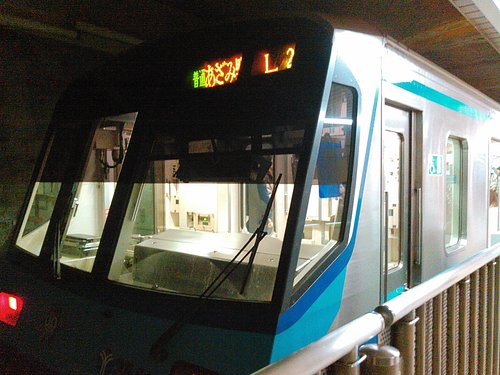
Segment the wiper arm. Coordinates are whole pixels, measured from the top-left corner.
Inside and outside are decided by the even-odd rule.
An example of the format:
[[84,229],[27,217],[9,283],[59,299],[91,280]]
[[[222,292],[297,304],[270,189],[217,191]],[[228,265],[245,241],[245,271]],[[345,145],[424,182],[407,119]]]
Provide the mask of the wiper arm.
[[[251,256],[248,265],[247,273],[242,286],[240,294],[242,294],[245,288],[251,267],[255,257],[260,241],[265,237],[266,233],[264,229],[270,214],[270,212],[282,175],[283,174],[279,174],[268,202],[261,222],[258,228],[253,232],[251,236],[233,258],[226,265],[219,273],[210,284],[198,297],[198,299],[208,298],[214,294],[222,284],[240,265],[250,254]],[[255,242],[251,250],[244,255],[240,260],[236,262],[238,258],[245,250],[250,243],[255,237]]]
[[[268,202],[260,225],[233,258],[226,265],[219,273],[206,289],[198,296],[198,300],[207,299],[211,297],[231,274],[235,271],[246,258],[251,255],[247,268],[246,275],[240,293],[243,293],[247,283],[251,269],[260,241],[265,237],[266,233],[264,229],[270,214],[270,212],[282,174],[280,174],[276,181],[270,198]],[[150,354],[152,358],[158,361],[162,361],[166,359],[168,355],[166,348],[169,342],[180,330],[186,321],[187,317],[197,312],[201,308],[201,304],[188,314],[184,314],[183,317],[177,320],[170,326],[166,330],[153,344],[150,350]],[[240,260],[236,261],[255,237],[255,242],[251,250],[246,253]]]
[[246,272],[240,292],[240,294],[243,294],[248,283],[248,281],[252,267],[258,248],[260,243],[267,234],[264,230],[267,224],[272,206],[276,193],[278,187],[282,176],[280,173],[275,183],[269,200],[267,203],[266,209],[262,218],[261,222],[259,226],[254,233],[256,237],[255,242],[250,252],[250,258],[248,263]]

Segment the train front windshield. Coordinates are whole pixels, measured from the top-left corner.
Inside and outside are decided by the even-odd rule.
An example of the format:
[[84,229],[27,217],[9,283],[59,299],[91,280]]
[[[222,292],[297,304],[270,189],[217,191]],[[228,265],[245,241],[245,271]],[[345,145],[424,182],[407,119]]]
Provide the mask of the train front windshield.
[[260,136],[235,136],[222,139],[180,140],[174,138],[157,140],[149,166],[146,182],[134,186],[110,274],[111,279],[128,284],[188,295],[203,295],[218,298],[242,299],[256,301],[267,301],[271,300],[293,188],[293,182],[304,131],[290,131]]
[[[300,157],[304,155],[305,129],[288,129],[283,126],[270,133],[243,135],[238,133],[201,139],[197,131],[189,131],[179,136],[163,134],[155,139],[148,163],[145,182],[135,184],[129,201],[110,272],[110,279],[122,283],[175,294],[262,302],[271,301],[276,280],[276,274],[281,255],[291,253],[283,248],[294,192]],[[344,203],[348,189],[348,165],[351,153],[353,95],[351,89],[333,84],[326,115],[319,141],[317,160],[308,201],[300,204],[307,207],[294,282],[297,286],[341,240],[346,218]],[[188,134],[197,134],[190,138]]]

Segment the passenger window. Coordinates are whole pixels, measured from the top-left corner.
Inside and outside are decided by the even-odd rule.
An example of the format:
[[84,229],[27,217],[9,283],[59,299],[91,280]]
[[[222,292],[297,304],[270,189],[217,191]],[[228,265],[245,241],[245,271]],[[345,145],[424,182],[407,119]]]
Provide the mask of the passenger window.
[[94,263],[95,257],[114,193],[115,188],[125,157],[137,113],[132,113],[124,115],[104,118],[100,120],[94,135],[87,158],[82,180],[76,187],[76,192],[61,249],[61,263],[79,269],[90,272]]
[[490,145],[490,161],[489,184],[489,237],[492,245],[500,242],[500,220],[499,197],[500,164],[500,141],[492,139]]
[[351,156],[354,121],[355,96],[352,88],[333,83],[332,86],[320,142],[317,162],[309,199],[303,235],[294,283],[295,286],[342,240],[346,219],[348,196],[350,184],[349,163]]
[[445,245],[448,249],[460,245],[460,241],[465,239],[466,225],[466,202],[465,198],[466,174],[467,167],[466,160],[466,152],[465,142],[457,138],[450,137],[447,141],[445,175],[446,180],[445,183],[445,203],[446,201],[445,214],[446,218],[445,223]]

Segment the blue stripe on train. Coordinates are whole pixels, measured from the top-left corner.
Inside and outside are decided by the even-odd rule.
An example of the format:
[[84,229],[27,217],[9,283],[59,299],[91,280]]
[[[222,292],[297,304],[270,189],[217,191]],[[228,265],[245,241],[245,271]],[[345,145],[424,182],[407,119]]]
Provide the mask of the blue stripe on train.
[[489,114],[481,111],[462,102],[427,86],[417,81],[414,80],[410,82],[399,82],[393,83],[394,85],[440,105],[444,107],[479,121],[483,122],[491,118]]
[[271,357],[271,363],[280,359],[319,338],[326,334],[337,314],[341,303],[347,265],[351,257],[354,247],[358,226],[369,158],[378,102],[379,90],[377,89],[375,93],[366,151],[360,188],[360,194],[358,199],[352,239],[345,250],[292,307],[283,313],[278,320],[277,332]]

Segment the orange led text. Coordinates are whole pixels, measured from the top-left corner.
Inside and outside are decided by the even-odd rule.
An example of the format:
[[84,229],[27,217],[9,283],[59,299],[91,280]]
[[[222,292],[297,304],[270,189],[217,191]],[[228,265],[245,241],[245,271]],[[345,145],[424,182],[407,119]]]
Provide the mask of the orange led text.
[[252,67],[252,75],[265,74],[269,74],[284,70],[291,69],[293,64],[295,53],[295,44],[289,44],[269,50],[258,51],[254,59]]
[[242,59],[242,55],[238,55],[227,59],[209,62],[201,69],[194,71],[192,77],[194,88],[209,88],[217,86],[221,86],[229,83],[233,83],[238,79],[238,75],[241,67]]

